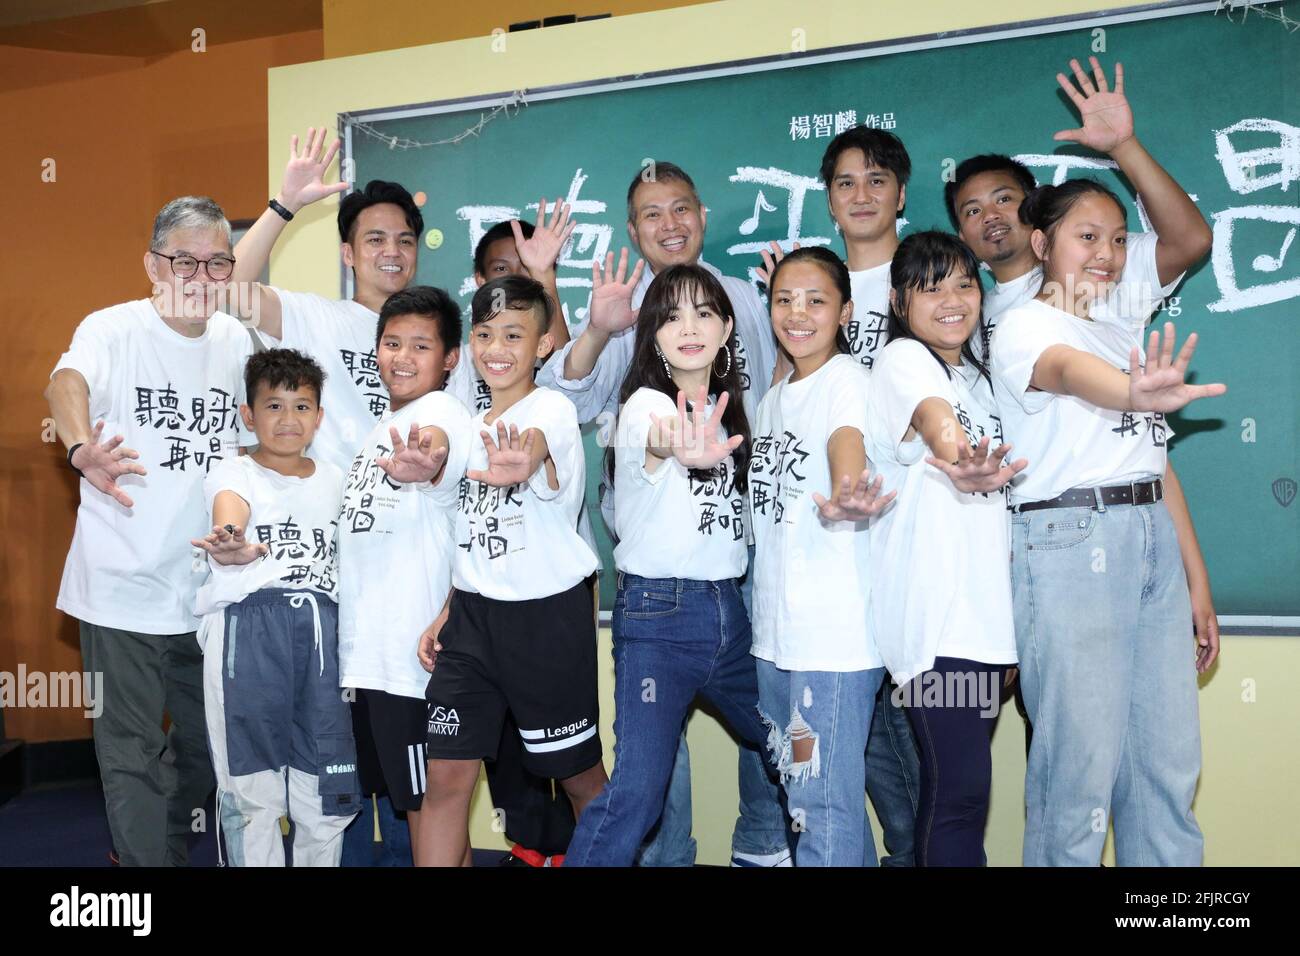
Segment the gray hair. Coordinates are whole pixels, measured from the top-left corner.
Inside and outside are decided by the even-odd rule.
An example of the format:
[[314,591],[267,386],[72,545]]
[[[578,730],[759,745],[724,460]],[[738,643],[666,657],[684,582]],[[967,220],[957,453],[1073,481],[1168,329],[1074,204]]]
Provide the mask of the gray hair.
[[215,228],[221,231],[229,244],[231,240],[231,227],[221,207],[209,197],[185,196],[170,200],[159,212],[154,221],[150,248],[156,250],[164,248],[167,238],[172,231],[179,228]]

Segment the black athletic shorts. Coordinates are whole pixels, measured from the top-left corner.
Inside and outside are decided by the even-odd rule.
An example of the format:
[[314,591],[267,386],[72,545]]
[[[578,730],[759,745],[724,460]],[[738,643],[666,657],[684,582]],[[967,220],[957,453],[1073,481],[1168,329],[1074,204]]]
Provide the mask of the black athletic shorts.
[[353,728],[358,741],[358,750],[373,755],[370,760],[362,759],[362,785],[369,783],[366,765],[376,759],[383,784],[373,792],[387,791],[395,811],[402,812],[421,810],[426,783],[426,764],[425,747],[428,705],[424,700],[397,695],[371,689],[357,689],[357,699],[353,705]]
[[448,619],[439,637],[442,647],[428,686],[427,756],[431,759],[495,759],[501,737],[503,719],[508,709],[513,714],[522,739],[524,768],[537,776],[564,779],[591,768],[601,760],[596,663],[596,635],[591,591],[588,582],[581,582],[564,592],[535,600],[501,601],[454,589]]

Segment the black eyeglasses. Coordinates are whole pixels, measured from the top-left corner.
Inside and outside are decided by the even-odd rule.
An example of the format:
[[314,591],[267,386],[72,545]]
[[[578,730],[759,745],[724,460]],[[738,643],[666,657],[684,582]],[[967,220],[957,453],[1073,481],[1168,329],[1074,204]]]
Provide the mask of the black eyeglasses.
[[219,281],[227,279],[231,276],[235,262],[234,257],[222,256],[215,256],[209,259],[201,260],[189,255],[172,256],[152,249],[152,253],[168,260],[174,276],[181,279],[188,279],[196,275],[201,264],[211,279]]

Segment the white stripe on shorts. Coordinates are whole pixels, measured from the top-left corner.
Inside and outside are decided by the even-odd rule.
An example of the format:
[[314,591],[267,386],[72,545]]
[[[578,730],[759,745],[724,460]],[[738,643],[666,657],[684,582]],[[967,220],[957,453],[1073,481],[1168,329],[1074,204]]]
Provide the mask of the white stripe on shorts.
[[520,733],[526,750],[533,753],[544,753],[572,747],[592,737],[597,732],[597,728],[593,725],[577,735],[544,743],[533,743],[529,741],[545,738],[545,730],[536,730],[536,731],[520,729]]

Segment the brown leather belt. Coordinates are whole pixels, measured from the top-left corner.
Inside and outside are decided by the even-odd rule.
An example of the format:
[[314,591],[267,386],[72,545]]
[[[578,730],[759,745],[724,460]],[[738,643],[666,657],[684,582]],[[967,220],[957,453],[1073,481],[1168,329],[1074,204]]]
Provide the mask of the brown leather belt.
[[1026,503],[1012,506],[1011,510],[1015,513],[1046,509],[1073,508],[1083,507],[1097,510],[1099,497],[1102,505],[1107,506],[1132,504],[1137,505],[1153,504],[1163,498],[1163,485],[1160,479],[1154,480],[1098,488],[1086,487],[1070,489],[1054,499]]

